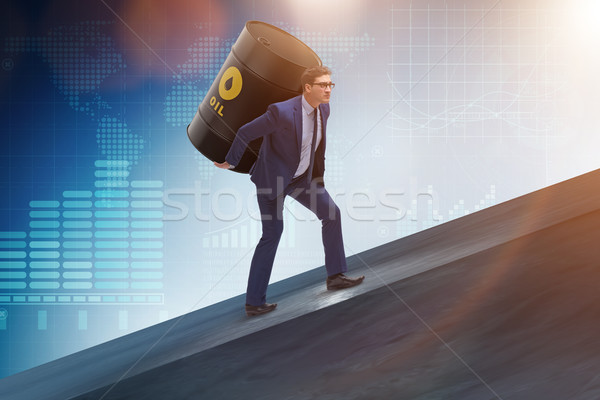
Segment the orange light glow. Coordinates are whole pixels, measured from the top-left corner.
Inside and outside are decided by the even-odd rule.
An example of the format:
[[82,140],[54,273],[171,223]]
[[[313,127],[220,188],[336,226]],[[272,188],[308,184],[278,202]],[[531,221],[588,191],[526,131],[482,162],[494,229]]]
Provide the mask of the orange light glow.
[[119,16],[122,20],[115,25],[115,37],[120,39],[121,49],[130,61],[127,65],[137,68],[142,67],[143,71],[139,71],[147,75],[149,70],[158,73],[164,73],[165,69],[172,70],[189,58],[187,48],[200,36],[219,36],[224,34],[224,25],[222,8],[217,1],[202,1],[174,0],[167,2],[159,0],[132,0],[122,3],[121,7],[114,6],[107,2]]

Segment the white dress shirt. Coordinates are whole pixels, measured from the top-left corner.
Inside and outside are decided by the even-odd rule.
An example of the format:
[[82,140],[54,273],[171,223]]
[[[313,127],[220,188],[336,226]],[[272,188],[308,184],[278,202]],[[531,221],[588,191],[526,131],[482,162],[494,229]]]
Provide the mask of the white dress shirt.
[[303,174],[308,169],[310,162],[314,123],[315,113],[317,118],[317,133],[316,138],[315,151],[319,144],[322,137],[322,131],[320,114],[318,106],[315,110],[310,104],[309,105],[303,95],[302,98],[302,136],[300,161],[297,169],[293,177],[295,178]]

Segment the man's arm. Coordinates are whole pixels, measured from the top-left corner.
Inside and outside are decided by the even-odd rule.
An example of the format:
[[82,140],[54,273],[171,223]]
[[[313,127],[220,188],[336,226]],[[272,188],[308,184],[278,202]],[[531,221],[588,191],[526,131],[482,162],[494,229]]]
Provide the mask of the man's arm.
[[229,169],[231,165],[237,166],[250,142],[258,138],[266,136],[272,133],[276,130],[278,114],[277,108],[271,104],[265,113],[238,129],[236,136],[227,154],[223,163],[214,163],[218,168]]

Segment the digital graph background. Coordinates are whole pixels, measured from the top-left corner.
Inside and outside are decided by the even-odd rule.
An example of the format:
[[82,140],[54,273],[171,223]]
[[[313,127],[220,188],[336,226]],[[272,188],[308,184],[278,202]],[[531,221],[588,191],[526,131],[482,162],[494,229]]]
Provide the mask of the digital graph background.
[[[5,376],[245,292],[250,257],[261,233],[253,187],[247,176],[217,169],[190,144],[185,131],[246,21],[256,19],[278,26],[306,42],[333,71],[332,113],[329,123],[325,182],[341,209],[347,256],[597,168],[600,140],[597,136],[600,32],[595,21],[600,13],[595,1],[362,1],[238,1],[108,1],[3,2],[0,49],[0,110],[3,145],[0,151],[0,320],[1,376]],[[280,280],[324,264],[319,222],[292,201],[286,202],[285,229],[270,282]]]

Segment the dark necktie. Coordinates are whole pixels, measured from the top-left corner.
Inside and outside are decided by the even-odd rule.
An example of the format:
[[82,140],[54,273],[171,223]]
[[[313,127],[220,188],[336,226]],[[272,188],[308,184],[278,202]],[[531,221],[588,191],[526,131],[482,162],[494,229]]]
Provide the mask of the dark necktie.
[[310,157],[310,161],[308,171],[308,181],[310,182],[312,179],[312,174],[314,163],[315,154],[315,150],[317,138],[318,122],[317,117],[318,119],[318,115],[317,108],[314,108],[313,114],[314,118],[313,136],[312,139]]

